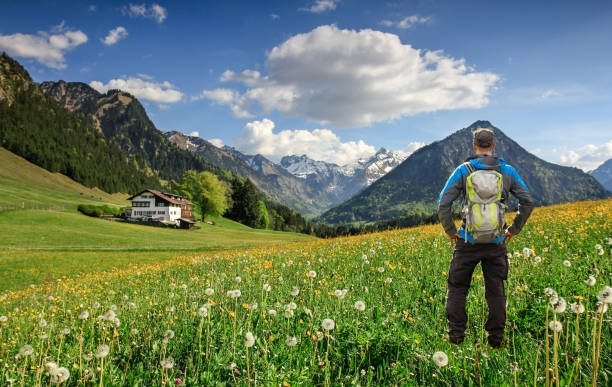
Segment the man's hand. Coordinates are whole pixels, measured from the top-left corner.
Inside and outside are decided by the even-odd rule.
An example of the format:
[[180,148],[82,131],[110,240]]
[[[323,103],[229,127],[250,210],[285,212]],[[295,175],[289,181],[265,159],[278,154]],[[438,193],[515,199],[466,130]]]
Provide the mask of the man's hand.
[[455,235],[449,236],[451,243],[451,245],[455,245],[457,241],[457,240],[461,238],[459,234],[457,233],[453,234]]
[[512,232],[511,234],[507,229],[504,234],[504,239],[505,243],[508,243],[513,236]]

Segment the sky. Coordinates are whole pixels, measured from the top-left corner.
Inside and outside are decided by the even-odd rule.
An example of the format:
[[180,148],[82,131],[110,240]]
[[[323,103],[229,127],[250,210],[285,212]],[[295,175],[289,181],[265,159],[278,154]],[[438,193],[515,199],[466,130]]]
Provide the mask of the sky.
[[248,154],[260,153],[275,161],[288,154],[305,154],[314,159],[344,165],[372,155],[380,148],[409,152],[443,138],[477,120],[487,120],[531,152],[548,161],[590,171],[612,156],[612,1],[499,2],[495,1],[368,1],[364,0],[192,1],[1,1],[0,48],[22,63],[36,82],[61,80],[85,82],[101,92],[118,87],[139,98],[159,131],[176,130],[208,139],[216,145],[230,145]]

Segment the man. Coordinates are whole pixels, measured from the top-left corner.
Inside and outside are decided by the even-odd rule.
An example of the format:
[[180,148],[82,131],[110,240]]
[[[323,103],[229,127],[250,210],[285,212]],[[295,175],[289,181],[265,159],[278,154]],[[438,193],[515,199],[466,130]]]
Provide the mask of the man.
[[[494,132],[489,129],[478,129],[473,134],[473,147],[476,154],[468,158],[465,163],[456,168],[441,191],[438,201],[438,216],[443,227],[451,242],[455,246],[448,276],[448,289],[446,303],[447,316],[449,327],[449,341],[456,344],[462,344],[467,323],[465,304],[473,272],[477,263],[481,263],[485,281],[485,296],[488,307],[488,319],[485,325],[488,335],[488,344],[495,349],[501,346],[505,327],[506,315],[506,303],[504,282],[507,278],[508,266],[506,243],[521,231],[533,208],[533,204],[527,187],[515,169],[503,160],[492,154],[495,148]],[[493,235],[494,239],[484,242],[482,237],[473,235],[478,232],[472,220],[471,225],[466,225],[470,218],[466,214],[470,208],[464,204],[473,199],[473,194],[465,196],[468,183],[468,176],[473,175],[479,170],[496,171],[500,173],[486,172],[502,182],[496,195],[502,194],[495,205],[501,208],[499,219],[499,233]],[[510,192],[519,200],[518,211],[512,225],[507,228],[503,211]],[[461,228],[457,230],[452,218],[452,203],[462,193],[464,202],[463,221]],[[471,177],[469,181],[470,189],[474,190]],[[481,214],[477,219],[482,223]],[[490,207],[484,214],[488,214]]]

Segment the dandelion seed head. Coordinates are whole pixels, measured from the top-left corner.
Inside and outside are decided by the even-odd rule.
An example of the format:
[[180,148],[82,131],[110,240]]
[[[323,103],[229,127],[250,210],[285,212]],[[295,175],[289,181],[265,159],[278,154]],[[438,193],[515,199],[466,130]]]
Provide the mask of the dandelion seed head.
[[19,351],[19,355],[22,357],[26,357],[32,355],[34,352],[34,350],[32,346],[27,344],[22,347],[21,347]]
[[329,331],[334,329],[335,328],[335,324],[334,320],[327,318],[322,321],[322,328],[325,330]]
[[570,305],[570,309],[573,313],[577,314],[581,314],[585,312],[585,307],[583,304],[579,303],[573,303]]
[[299,292],[299,288],[295,286],[294,286],[291,291],[291,293],[290,291],[291,296],[295,297],[298,296]]
[[96,351],[95,356],[95,357],[99,359],[104,358],[107,356],[108,356],[110,349],[108,345],[103,344],[99,346],[98,347]]
[[208,314],[208,310],[206,306],[203,306],[198,309],[198,313],[199,317],[206,317]]
[[287,346],[292,347],[297,345],[298,343],[297,337],[291,336],[287,338],[285,343],[286,343]]
[[564,313],[566,309],[567,305],[567,304],[566,300],[562,297],[557,297],[556,302],[553,303],[551,300],[551,309],[556,313]]
[[252,332],[247,332],[245,335],[245,346],[249,348],[254,346],[256,340],[256,336],[253,335]]
[[214,289],[210,288],[208,288],[205,290],[205,294],[209,297],[210,297],[214,295]]
[[85,310],[79,314],[78,319],[83,320],[87,320],[89,316],[89,312],[86,310]]
[[550,321],[549,326],[550,329],[554,332],[561,332],[561,331],[563,327],[561,322],[557,321]]
[[571,267],[572,264],[571,263],[569,260],[564,260],[563,265],[567,267]]
[[165,369],[171,369],[173,368],[175,363],[173,358],[172,357],[168,357],[168,358],[161,360],[160,363],[161,367]]
[[595,277],[591,275],[590,275],[588,279],[584,281],[588,286],[594,286],[596,283],[597,282]]
[[173,330],[167,329],[164,335],[164,337],[168,340],[173,339],[175,336],[175,332]]
[[361,301],[356,301],[354,305],[354,308],[359,311],[364,311],[365,309],[365,302]]
[[603,303],[608,304],[612,303],[612,287],[608,286],[604,286],[597,296],[598,300]]
[[317,274],[316,271],[312,270],[311,269],[308,273],[308,276],[311,278],[316,278]]
[[269,284],[264,284],[263,286],[263,290],[267,292],[270,292],[272,288]]
[[432,359],[436,365],[436,366],[441,367],[445,367],[448,363],[448,357],[445,353],[441,351],[437,351],[432,355]]
[[276,310],[272,309],[270,309],[269,311],[268,309],[268,314],[271,316],[275,316],[277,314]]

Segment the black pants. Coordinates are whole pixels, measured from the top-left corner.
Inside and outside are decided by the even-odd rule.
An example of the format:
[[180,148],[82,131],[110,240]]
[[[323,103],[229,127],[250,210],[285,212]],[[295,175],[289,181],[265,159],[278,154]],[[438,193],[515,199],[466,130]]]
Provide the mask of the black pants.
[[450,266],[448,278],[448,288],[446,304],[446,308],[449,327],[449,336],[464,337],[467,321],[467,315],[465,307],[466,299],[474,269],[480,261],[485,281],[485,296],[488,307],[488,317],[485,327],[491,338],[501,341],[504,332],[506,317],[506,302],[504,285],[508,272],[508,263],[505,244],[476,244],[466,243],[463,239],[458,239]]

